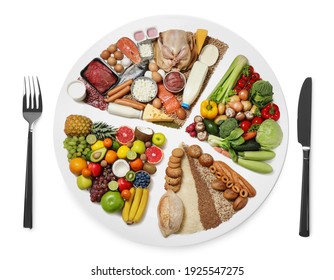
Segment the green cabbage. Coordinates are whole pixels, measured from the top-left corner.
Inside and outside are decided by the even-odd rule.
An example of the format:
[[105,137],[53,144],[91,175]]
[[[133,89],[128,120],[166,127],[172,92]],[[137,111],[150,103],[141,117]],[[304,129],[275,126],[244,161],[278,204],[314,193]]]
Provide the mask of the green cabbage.
[[277,147],[281,144],[283,136],[283,133],[279,124],[275,121],[271,119],[267,119],[261,123],[257,132],[256,141],[260,144],[263,149],[273,149]]
[[260,109],[264,107],[269,103],[273,101],[273,88],[269,81],[259,80],[253,84],[251,89],[250,92],[251,98],[251,102],[259,107]]

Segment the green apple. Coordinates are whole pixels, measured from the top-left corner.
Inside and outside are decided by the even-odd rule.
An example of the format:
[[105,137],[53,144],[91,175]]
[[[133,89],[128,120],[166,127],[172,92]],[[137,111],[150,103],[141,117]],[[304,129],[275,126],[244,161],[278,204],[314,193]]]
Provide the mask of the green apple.
[[109,213],[113,213],[122,209],[124,205],[124,201],[121,195],[118,191],[108,191],[102,196],[101,201],[101,205],[104,210]]
[[164,145],[164,144],[166,140],[166,138],[164,134],[160,132],[156,133],[154,133],[152,139],[153,144],[157,146],[161,146]]
[[79,189],[84,190],[90,188],[92,185],[92,179],[90,177],[86,177],[82,175],[79,175],[77,178],[77,187],[78,185]]
[[146,149],[145,144],[143,141],[139,140],[135,140],[132,145],[131,150],[137,153],[138,154],[142,154],[144,153]]

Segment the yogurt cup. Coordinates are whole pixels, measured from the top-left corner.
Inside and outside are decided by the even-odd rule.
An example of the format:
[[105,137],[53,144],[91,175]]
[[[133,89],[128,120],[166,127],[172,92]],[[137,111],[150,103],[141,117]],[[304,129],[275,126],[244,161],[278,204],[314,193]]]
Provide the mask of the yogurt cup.
[[67,87],[67,91],[70,97],[74,98],[72,99],[79,102],[84,100],[86,96],[86,88],[85,84],[81,81],[80,80],[76,80],[71,82],[70,82]]

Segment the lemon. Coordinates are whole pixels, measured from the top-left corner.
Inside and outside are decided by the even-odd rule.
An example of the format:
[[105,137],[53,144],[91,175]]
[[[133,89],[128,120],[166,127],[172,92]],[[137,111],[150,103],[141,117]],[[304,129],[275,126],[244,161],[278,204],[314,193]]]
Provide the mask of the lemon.
[[122,147],[121,145],[117,151],[117,154],[118,158],[125,159],[127,156],[128,151],[130,151],[130,148],[128,146],[124,145],[122,145]]

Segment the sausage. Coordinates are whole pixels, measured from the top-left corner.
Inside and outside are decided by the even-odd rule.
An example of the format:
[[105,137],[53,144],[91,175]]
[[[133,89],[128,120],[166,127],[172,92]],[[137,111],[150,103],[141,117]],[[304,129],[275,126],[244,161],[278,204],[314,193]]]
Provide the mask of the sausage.
[[107,97],[106,100],[108,102],[114,102],[116,99],[121,98],[126,95],[126,94],[130,92],[130,86],[127,86],[125,87],[116,93],[115,93],[111,96]]
[[114,102],[114,103],[127,106],[131,107],[135,109],[142,110],[144,110],[145,106],[145,105],[139,102],[134,101],[127,98],[123,98],[119,99],[116,99]]
[[132,86],[131,85],[133,81],[134,80],[129,80],[123,83],[108,91],[107,95],[110,96],[111,96],[116,93],[128,86]]

